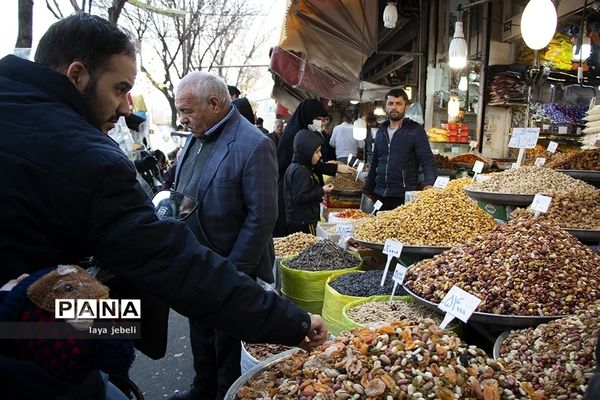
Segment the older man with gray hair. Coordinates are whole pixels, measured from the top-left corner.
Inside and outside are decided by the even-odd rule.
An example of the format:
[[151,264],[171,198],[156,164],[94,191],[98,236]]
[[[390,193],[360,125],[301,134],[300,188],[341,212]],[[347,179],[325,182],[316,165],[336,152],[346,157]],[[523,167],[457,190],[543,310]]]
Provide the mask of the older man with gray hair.
[[[196,199],[198,203],[196,211],[187,218],[186,222],[201,243],[233,262],[241,272],[269,283],[273,282],[272,266],[274,259],[272,232],[277,216],[277,164],[274,143],[250,123],[232,106],[226,84],[219,78],[206,72],[193,72],[183,78],[176,91],[176,105],[181,123],[187,126],[192,133],[183,150],[177,175],[174,183],[176,190]],[[190,336],[196,375],[190,391],[175,395],[172,399],[198,399],[207,400],[222,399],[229,387],[240,374],[240,341],[194,320],[190,320]],[[311,322],[319,334],[325,333],[320,317],[312,317]]]

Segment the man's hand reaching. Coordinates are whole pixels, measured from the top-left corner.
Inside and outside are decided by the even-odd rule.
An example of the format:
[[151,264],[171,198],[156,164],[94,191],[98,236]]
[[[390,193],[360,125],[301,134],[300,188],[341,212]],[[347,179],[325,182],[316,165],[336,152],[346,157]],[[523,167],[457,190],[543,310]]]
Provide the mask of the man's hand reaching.
[[315,348],[324,343],[327,338],[328,334],[327,329],[323,320],[320,316],[316,315],[310,314],[311,321],[311,325],[305,339],[297,346],[305,350],[310,351]]

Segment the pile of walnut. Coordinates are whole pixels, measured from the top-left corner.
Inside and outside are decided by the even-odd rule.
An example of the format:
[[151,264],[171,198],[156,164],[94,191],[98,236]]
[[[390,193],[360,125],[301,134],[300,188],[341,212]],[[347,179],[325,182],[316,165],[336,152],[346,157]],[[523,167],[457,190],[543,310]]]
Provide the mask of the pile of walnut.
[[571,192],[590,193],[596,190],[593,186],[564,174],[545,167],[529,166],[526,166],[515,169],[507,170],[500,173],[494,173],[486,175],[489,179],[474,183],[466,188],[470,190],[484,192],[520,194],[530,194],[528,195],[543,194],[550,195],[567,192]]
[[600,149],[590,149],[568,155],[570,156],[563,160],[557,160],[548,164],[549,167],[557,169],[572,170],[589,170],[600,171]]
[[432,258],[419,262],[408,270],[404,284],[419,296],[434,302],[439,303],[454,284],[483,300],[476,311],[505,315],[523,315],[536,316],[569,315],[586,308],[600,298],[600,257],[561,228],[546,221],[529,217],[520,217],[498,227],[492,231],[474,238]]
[[500,352],[502,359],[522,382],[529,382],[535,390],[545,394],[549,398],[553,398],[558,400],[578,398],[584,398],[588,383],[593,374],[599,360],[595,360],[594,352],[600,327],[600,301],[586,310],[575,315],[523,330],[512,331],[510,335],[503,341]]
[[432,189],[421,192],[416,200],[388,212],[379,213],[377,217],[357,222],[354,227],[354,237],[359,240],[378,243],[383,243],[388,239],[396,239],[407,245],[434,246],[451,246],[455,244],[462,243],[474,236],[492,230],[496,225],[495,220],[468,198],[462,189],[471,179],[452,180],[444,190]]
[[404,399],[433,398],[443,400],[462,398],[493,400],[530,398],[526,386],[521,385],[501,363],[487,357],[484,351],[474,346],[468,346],[453,334],[440,330],[432,320],[425,320],[419,323],[404,320],[374,329],[362,328],[340,334],[334,341],[323,345],[310,354],[298,353],[276,364],[252,379],[236,393],[239,400],[261,399],[339,400],[348,399]]
[[[564,228],[595,230],[600,230],[600,191],[597,190],[593,193],[584,193],[572,192],[560,194],[553,196],[548,212],[541,217]],[[523,209],[519,208],[511,213],[513,218],[523,215],[532,213],[531,209]]]

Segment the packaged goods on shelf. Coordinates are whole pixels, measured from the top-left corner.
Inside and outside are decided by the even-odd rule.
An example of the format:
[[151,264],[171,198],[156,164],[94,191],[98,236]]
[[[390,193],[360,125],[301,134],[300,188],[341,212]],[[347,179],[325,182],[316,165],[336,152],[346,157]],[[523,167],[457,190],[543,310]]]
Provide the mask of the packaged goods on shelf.
[[454,284],[480,298],[481,302],[476,311],[500,315],[539,316],[560,316],[569,315],[586,308],[600,299],[600,257],[557,225],[531,217],[521,217],[497,226],[494,230],[472,239],[432,258],[419,262],[409,269],[405,278],[405,285],[416,294],[432,302],[439,303]]
[[505,71],[496,73],[490,76],[488,88],[489,98],[490,104],[523,103],[527,101],[527,86],[523,74],[511,71]]

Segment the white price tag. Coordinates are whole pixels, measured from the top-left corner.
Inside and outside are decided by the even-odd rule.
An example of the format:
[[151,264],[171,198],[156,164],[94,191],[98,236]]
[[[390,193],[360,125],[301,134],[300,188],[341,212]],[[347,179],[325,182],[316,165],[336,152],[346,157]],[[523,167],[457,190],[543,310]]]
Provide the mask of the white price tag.
[[451,149],[451,153],[454,154],[459,154],[461,149],[457,146],[453,146]]
[[353,155],[351,154],[349,154],[347,160],[347,164],[349,165],[353,157]]
[[370,214],[374,214],[377,211],[379,211],[383,204],[380,200],[377,200],[374,204],[374,208],[372,213]]
[[470,146],[470,150],[472,151],[476,149],[478,145],[478,142],[476,141],[470,141],[469,146]]
[[537,166],[543,166],[545,164],[546,160],[546,158],[541,157],[537,157],[534,162],[534,165]]
[[520,166],[516,163],[512,163],[511,165],[511,169],[518,169],[519,167]]
[[392,239],[388,239],[385,243],[383,250],[383,254],[387,255],[386,265],[385,265],[383,274],[380,285],[383,287],[389,268],[390,263],[393,257],[400,257],[402,251],[403,245],[402,243]]
[[340,237],[344,238],[347,237],[351,237],[353,234],[353,225],[351,224],[337,224],[336,227],[336,233],[340,235]]
[[547,150],[552,153],[554,153],[556,152],[558,147],[558,143],[553,141],[550,141],[548,145]]
[[407,269],[407,268],[399,263],[398,263],[395,268],[394,273],[392,278],[396,283],[401,284],[403,283]]
[[395,257],[400,257],[403,247],[403,243],[393,239],[387,239],[384,246],[383,250],[383,254],[389,255]]
[[568,132],[568,128],[565,126],[559,126],[558,129],[558,134],[561,134],[566,135]]
[[438,176],[435,181],[433,187],[436,188],[441,189],[445,189],[447,186],[449,182],[450,178],[449,176]]
[[482,172],[484,167],[484,162],[480,161],[475,161],[474,165],[472,170],[476,173],[478,173],[478,174]]
[[365,164],[364,162],[360,162],[358,165],[357,170],[357,172],[355,180],[358,180],[358,178],[361,172],[363,171]]
[[450,290],[438,306],[438,308],[447,313],[440,327],[440,328],[444,329],[452,319],[457,318],[466,323],[477,308],[481,302],[481,299],[463,290],[455,285]]
[[539,136],[540,128],[513,128],[512,135],[508,145],[508,147],[515,148],[535,148]]
[[432,154],[437,155],[439,155],[439,149],[432,149]]
[[552,197],[547,196],[539,194],[536,194],[533,201],[530,206],[532,210],[538,212],[542,213],[546,213],[551,203],[552,199]]
[[550,125],[548,124],[543,124],[542,127],[543,131],[547,132],[548,131],[550,130]]

